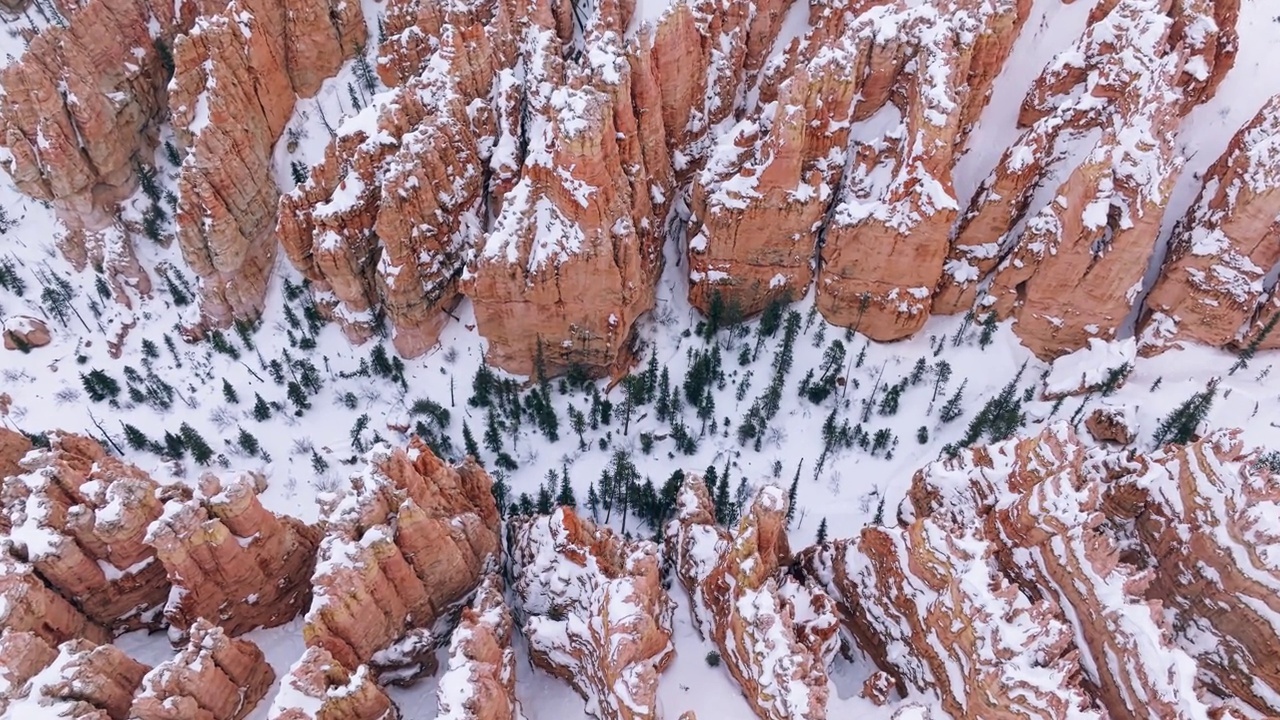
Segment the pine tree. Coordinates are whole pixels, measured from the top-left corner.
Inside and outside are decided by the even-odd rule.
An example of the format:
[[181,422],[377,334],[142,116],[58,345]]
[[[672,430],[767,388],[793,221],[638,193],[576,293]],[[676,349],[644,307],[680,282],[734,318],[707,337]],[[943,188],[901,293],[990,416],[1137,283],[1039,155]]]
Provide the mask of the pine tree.
[[718,482],[714,501],[715,513],[717,522],[726,526],[730,524],[732,520],[731,502],[729,491],[729,478],[726,476]]
[[290,381],[287,386],[287,397],[295,405],[295,415],[300,416],[308,409],[310,409],[311,405],[305,392],[297,381]]
[[311,455],[311,464],[314,472],[318,475],[322,475],[329,469],[329,463],[313,449]]
[[655,408],[657,419],[661,422],[666,422],[671,415],[671,401],[669,370],[666,366],[663,366],[661,373],[659,382]]
[[952,371],[950,364],[944,360],[939,360],[935,367],[935,383],[931,403],[936,401],[940,389],[945,386],[951,377]]
[[233,386],[224,378],[222,382],[222,390],[225,400],[230,404],[237,404],[239,401],[238,396]]
[[997,318],[995,312],[988,312],[984,317],[980,326],[979,345],[982,350],[990,345],[993,339],[994,333],[997,328]]
[[577,504],[573,489],[569,479],[567,467],[562,469],[559,484],[559,491],[555,502],[560,506],[563,506],[576,508]]
[[920,357],[916,362],[909,376],[909,381],[911,385],[918,385],[922,380],[927,368],[927,363],[924,357]]
[[125,438],[127,445],[132,449],[138,451],[144,450],[151,445],[150,439],[140,430],[136,427],[127,423],[123,423]]
[[1158,447],[1169,441],[1176,444],[1185,444],[1194,438],[1201,423],[1208,414],[1216,397],[1219,380],[1215,378],[1208,383],[1204,390],[1193,395],[1185,401],[1160,422],[1152,440]]
[[239,428],[237,441],[239,446],[244,452],[250,456],[257,456],[260,451],[260,445],[256,437],[243,428]]
[[820,544],[826,541],[828,531],[826,518],[824,517],[820,522],[817,532],[816,542]]
[[964,390],[967,385],[967,378],[943,406],[940,413],[940,418],[943,423],[948,423],[960,417],[963,413],[962,403]]
[[190,451],[194,461],[201,465],[207,465],[214,455],[213,451],[198,432],[187,423],[181,423],[179,430],[179,434],[185,447]]
[[917,439],[920,444],[927,444],[929,441],[929,432],[927,426],[920,426],[917,431]]
[[462,431],[464,442],[465,453],[480,463],[480,452],[479,447],[469,426],[464,419]]
[[796,471],[788,491],[788,507],[786,515],[786,520],[788,527],[792,521],[796,512],[798,489],[798,483],[803,463],[803,458],[797,465]]
[[252,409],[252,414],[255,420],[260,422],[264,422],[270,418],[272,414],[270,407],[260,394],[255,393],[255,403]]
[[586,507],[591,511],[593,520],[598,520],[598,510],[600,506],[600,497],[594,482],[589,485]]

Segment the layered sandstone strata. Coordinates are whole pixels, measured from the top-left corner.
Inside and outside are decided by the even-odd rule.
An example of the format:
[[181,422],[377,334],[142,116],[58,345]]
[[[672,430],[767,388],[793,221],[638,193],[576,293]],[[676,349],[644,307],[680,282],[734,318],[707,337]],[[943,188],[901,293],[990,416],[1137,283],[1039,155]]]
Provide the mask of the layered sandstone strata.
[[323,649],[309,646],[283,679],[280,690],[274,699],[268,716],[269,720],[400,720],[401,715],[397,707],[374,680],[368,667],[361,665],[354,671],[350,671]]
[[415,436],[408,451],[380,446],[367,455],[367,468],[351,477],[349,489],[326,507],[327,532],[321,543],[313,582],[314,598],[305,619],[304,636],[308,646],[321,648],[349,670],[370,663],[384,681],[406,682],[435,670],[435,625],[476,588],[499,549],[499,518],[491,489],[492,479],[472,460],[455,467],[443,463]]
[[1106,441],[1127,445],[1134,442],[1137,437],[1137,428],[1133,408],[1126,406],[1105,406],[1094,409],[1085,420],[1085,427],[1091,437],[1101,442]]
[[751,707],[761,720],[825,719],[829,688],[826,668],[836,652],[838,623],[832,599],[818,586],[785,571],[792,558],[786,533],[786,495],[771,485],[762,488],[732,534],[715,524],[713,506],[702,479],[688,479],[681,491],[676,518],[667,530],[667,553],[674,559],[677,575],[692,599],[695,624],[704,638],[713,640]]
[[[1275,715],[1278,674],[1275,594],[1280,574],[1270,550],[1280,536],[1272,512],[1280,497],[1280,485],[1256,454],[1243,451],[1238,431],[1220,431],[1194,443],[1146,455],[1082,443],[1064,422],[1027,437],[964,450],[918,471],[895,523],[865,528],[857,538],[832,542],[805,550],[795,568],[823,583],[840,604],[850,634],[894,685],[937,694],[944,710],[957,717],[995,717],[1011,711],[1019,717],[1198,718]],[[886,694],[881,682],[872,694]]]
[[1145,300],[1144,354],[1185,341],[1224,347],[1237,344],[1264,302],[1266,276],[1280,259],[1280,172],[1280,96],[1271,99],[1233,139],[1225,153],[1206,173],[1200,196],[1176,229],[1159,278]]
[[[22,471],[19,461],[23,458],[32,447],[31,440],[21,433],[4,427],[0,427],[0,480],[19,473]],[[0,529],[9,530],[7,514],[0,512]]]
[[75,605],[96,624],[120,631],[150,624],[169,591],[164,569],[156,559],[154,549],[145,542],[148,525],[161,516],[162,505],[157,484],[142,470],[107,454],[97,441],[83,436],[57,432],[49,434],[50,448],[31,452],[21,461],[22,471],[4,480],[0,501],[16,554],[31,565],[47,585]]
[[1026,0],[953,0],[910,7],[892,3],[868,10],[846,29],[857,51],[863,95],[871,101],[859,104],[855,119],[864,121],[855,133],[849,172],[835,198],[822,241],[817,286],[818,308],[829,321],[857,329],[877,340],[897,340],[917,331],[929,316],[933,289],[941,277],[951,229],[959,208],[950,174],[969,129],[977,117],[1030,9]]
[[439,720],[515,720],[517,709],[515,692],[516,664],[514,651],[511,644],[513,621],[503,595],[504,586],[500,574],[489,574],[477,590],[475,598],[464,610],[450,640],[448,665],[439,682]]
[[275,674],[259,648],[248,640],[230,638],[222,629],[201,618],[189,628],[187,644],[171,659],[155,667],[144,677],[130,712],[130,720],[243,720],[265,696],[275,679]]
[[31,633],[51,645],[77,638],[85,638],[96,643],[110,642],[111,633],[85,616],[78,608],[44,583],[33,567],[13,556],[9,544],[0,542],[0,623],[6,630]]
[[[323,306],[328,307],[352,341],[362,342],[372,335],[381,312],[394,326],[393,343],[402,356],[417,356],[432,347],[460,297],[457,285],[466,253],[480,241],[486,223],[485,168],[499,158],[494,154],[495,118],[486,103],[501,73],[514,62],[513,20],[502,5],[478,2],[471,5],[425,3],[419,13],[409,13],[415,2],[395,6],[391,14],[392,32],[412,14],[413,22],[392,36],[432,41],[434,48],[391,94],[377,96],[369,107],[340,126],[320,165],[313,167],[306,182],[281,198],[277,235],[291,261],[312,283]],[[383,49],[410,42],[389,38]]]
[[293,111],[295,97],[313,94],[367,38],[359,3],[324,0],[233,0],[220,12],[198,18],[189,32],[177,38],[173,52],[175,72],[169,91],[175,130],[184,159],[178,180],[177,236],[188,265],[201,279],[201,310],[207,324],[226,327],[233,318],[253,318],[260,314],[278,246],[273,234],[278,195],[273,174],[273,149]]
[[203,475],[194,498],[166,503],[163,514],[150,528],[147,537],[174,587],[163,610],[176,644],[200,617],[211,621],[235,636],[259,627],[274,627],[290,620],[306,608],[310,600],[309,579],[313,570],[320,531],[294,518],[276,515],[263,508],[257,496],[262,477],[245,473],[223,481],[212,475]]
[[[6,717],[21,718],[55,717],[88,720],[128,720],[134,693],[149,668],[135,661],[112,644],[98,645],[82,639],[68,641],[54,648],[39,649],[40,640],[30,636],[18,640],[7,632],[0,642],[0,647],[8,651],[20,650],[13,655],[0,655],[0,663],[5,666],[0,676],[27,677],[21,685],[7,688],[3,695],[8,704]],[[44,663],[42,669],[28,675],[35,663]]]
[[[1090,338],[1111,339],[1123,323],[1141,290],[1143,274],[1158,237],[1163,211],[1183,162],[1171,142],[1183,115],[1198,102],[1205,100],[1234,61],[1234,3],[1170,3],[1157,0],[1117,0],[1096,5],[1081,39],[1051,62],[1025,97],[1018,122],[1026,128],[983,183],[955,229],[953,246],[933,304],[938,311],[951,312],[979,305],[1017,319],[1014,330],[1029,349],[1046,359],[1084,347]],[[978,287],[984,276],[991,279],[986,295],[978,297]]]
[[531,29],[519,48],[526,82],[522,110],[499,108],[500,115],[522,117],[518,136],[497,141],[517,143],[519,178],[502,197],[502,207],[469,266],[465,290],[473,302],[478,330],[489,340],[488,361],[511,372],[532,375],[537,355],[550,375],[577,365],[596,375],[627,366],[635,322],[655,305],[655,285],[661,269],[666,210],[673,194],[670,163],[662,141],[662,127],[658,113],[640,109],[656,107],[660,92],[651,65],[626,50],[619,31],[628,15],[620,3],[604,2],[584,22],[582,48],[563,48],[548,1],[543,0],[530,9]]
[[587,702],[588,713],[603,720],[651,720],[659,717],[656,696],[659,676],[676,652],[670,638],[673,604],[662,586],[657,545],[644,541],[627,541],[606,528],[600,528],[563,506],[550,515],[514,519],[509,550],[515,574],[514,588],[534,663],[572,685]]

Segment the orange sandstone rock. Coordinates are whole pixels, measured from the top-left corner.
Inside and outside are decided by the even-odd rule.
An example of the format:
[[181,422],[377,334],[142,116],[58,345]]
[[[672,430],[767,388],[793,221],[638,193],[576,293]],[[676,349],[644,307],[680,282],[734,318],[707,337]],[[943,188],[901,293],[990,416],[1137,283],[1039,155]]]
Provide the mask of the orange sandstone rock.
[[580,517],[570,508],[562,507],[550,514],[513,520],[510,551],[516,574],[514,585],[534,663],[572,685],[586,699],[589,713],[604,720],[637,720],[659,718],[656,696],[659,676],[676,652],[670,636],[673,605],[661,584],[658,549],[653,543],[629,541]]
[[162,516],[151,527],[147,537],[174,586],[164,610],[174,644],[179,643],[197,620],[203,618],[225,629],[232,637],[259,627],[275,627],[295,617],[311,601],[308,582],[313,570],[319,531],[294,518],[276,515],[264,509],[256,496],[261,478],[246,473],[225,481],[205,474],[194,499],[169,501]]
[[448,667],[439,680],[439,720],[515,720],[517,709],[515,690],[516,670],[515,655],[511,645],[512,618],[503,596],[503,583],[500,575],[492,572],[481,584],[472,603],[463,609],[461,618],[450,639]]
[[59,644],[51,662],[26,680],[23,685],[6,694],[8,701],[8,717],[21,718],[56,717],[83,720],[127,720],[134,692],[149,668],[133,660],[112,644],[96,645],[88,640],[78,639]]
[[452,468],[441,461],[416,437],[408,451],[380,446],[369,454],[365,471],[352,476],[350,488],[326,508],[327,533],[321,542],[313,584],[314,598],[305,619],[304,636],[308,645],[322,648],[349,670],[368,663],[387,681],[406,682],[435,670],[433,626],[480,583],[484,572],[499,550],[498,515],[488,475],[471,460]]
[[230,638],[224,630],[200,618],[189,628],[187,645],[179,650],[175,657],[155,667],[144,677],[130,712],[130,720],[240,720],[248,715],[264,697],[274,681],[275,674],[257,646],[247,640]]
[[401,715],[397,707],[373,679],[368,667],[363,665],[353,672],[348,670],[324,649],[312,646],[308,648],[283,679],[280,692],[276,695],[268,716],[269,720],[400,720]]
[[[32,447],[31,441],[24,434],[9,429],[0,427],[0,480],[21,472],[20,461]],[[8,530],[9,526],[7,514],[0,513],[0,529]]]

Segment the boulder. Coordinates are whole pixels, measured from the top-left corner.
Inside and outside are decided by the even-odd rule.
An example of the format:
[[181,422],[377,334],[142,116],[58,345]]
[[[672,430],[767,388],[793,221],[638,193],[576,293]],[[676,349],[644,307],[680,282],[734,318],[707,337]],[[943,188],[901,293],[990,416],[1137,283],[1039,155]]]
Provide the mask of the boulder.
[[18,350],[24,352],[47,345],[51,342],[51,334],[47,325],[39,319],[27,316],[14,316],[5,320],[3,324],[3,339],[5,350]]

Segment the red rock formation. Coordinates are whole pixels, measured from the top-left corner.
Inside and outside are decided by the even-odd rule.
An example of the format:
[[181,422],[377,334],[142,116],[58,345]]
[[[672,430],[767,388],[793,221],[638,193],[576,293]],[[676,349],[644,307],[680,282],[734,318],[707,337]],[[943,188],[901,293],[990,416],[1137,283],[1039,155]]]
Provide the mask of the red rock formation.
[[1090,338],[1111,339],[1134,303],[1159,232],[1162,213],[1182,164],[1170,141],[1184,112],[1208,96],[1233,60],[1234,25],[1216,25],[1213,13],[1221,11],[1224,22],[1234,17],[1233,3],[1173,3],[1156,0],[1114,0],[1096,5],[1091,23],[1078,42],[1049,65],[1025,98],[1019,122],[1027,128],[979,190],[954,232],[954,243],[934,306],[949,313],[972,305],[980,278],[993,272],[993,283],[979,304],[1018,318],[1013,330],[1043,360],[1084,347]]
[[[1147,467],[1118,478],[1108,500],[1114,513],[1125,520],[1133,518],[1150,581],[1145,596],[1171,614],[1177,643],[1199,661],[1199,680],[1229,708],[1235,706],[1242,713],[1280,714],[1280,659],[1275,650],[1280,644],[1280,603],[1276,592],[1280,585],[1280,565],[1275,552],[1280,536],[1274,524],[1274,511],[1280,501],[1280,480],[1243,447],[1238,431],[1218,431],[1184,447],[1172,447],[1139,461]],[[1132,470],[1134,466],[1124,458],[1113,461],[1107,470]]]
[[274,700],[268,716],[270,720],[400,720],[401,716],[397,707],[373,679],[367,666],[362,665],[354,672],[348,670],[325,650],[318,647],[308,647],[302,656],[283,679],[281,689]]
[[433,626],[480,583],[484,570],[499,549],[498,516],[489,476],[471,460],[455,468],[444,464],[416,437],[407,452],[381,446],[370,453],[366,470],[352,477],[350,489],[326,508],[327,533],[321,543],[313,583],[315,596],[306,617],[304,636],[308,645],[323,648],[348,669],[371,663],[384,680],[404,682],[435,670]]
[[1280,95],[1265,104],[1254,120],[1239,131],[1222,157],[1207,171],[1200,196],[1177,227],[1159,277],[1145,301],[1144,354],[1153,354],[1162,348],[1189,341],[1221,347],[1236,344],[1262,303],[1265,277],[1280,259],[1280,168]]
[[1097,408],[1090,413],[1085,422],[1085,426],[1090,435],[1096,440],[1113,442],[1123,445],[1131,444],[1138,437],[1131,408],[1127,407],[1106,406]]
[[432,347],[460,297],[457,287],[465,253],[480,240],[485,224],[485,166],[498,158],[493,147],[494,119],[485,105],[500,71],[514,63],[514,35],[506,8],[502,4],[424,5],[412,25],[397,33],[394,26],[415,3],[402,3],[389,12],[393,35],[434,41],[435,49],[414,63],[414,70],[392,94],[378,97],[371,106],[341,126],[322,164],[312,169],[309,179],[281,199],[277,234],[292,262],[307,276],[352,340],[360,343],[372,336],[375,306],[384,309],[394,328],[393,343],[402,356],[416,356]]
[[571,508],[561,507],[550,515],[514,519],[509,550],[516,574],[514,588],[534,664],[570,683],[587,702],[588,713],[602,720],[650,720],[659,717],[656,696],[659,676],[675,654],[671,638],[671,622],[674,606],[662,586],[657,545],[642,541],[631,542],[578,516]]
[[0,627],[17,632],[30,632],[51,645],[75,638],[85,638],[98,643],[110,642],[111,635],[106,629],[90,620],[77,608],[43,582],[32,566],[14,557],[7,543],[0,543]]
[[667,552],[675,561],[677,574],[692,598],[695,622],[702,636],[716,642],[725,663],[757,715],[763,720],[824,719],[829,689],[826,667],[835,654],[837,622],[831,598],[815,584],[800,581],[781,569],[792,560],[785,528],[786,498],[779,488],[768,486],[762,489],[732,535],[716,525],[706,485],[699,479],[689,479],[681,490],[677,515],[667,530]]
[[[65,642],[58,647],[51,662],[6,695],[8,702],[8,717],[19,718],[57,717],[84,720],[127,720],[134,692],[149,668],[133,660],[112,644],[100,645],[81,639]],[[47,658],[49,653],[37,653],[40,657],[26,656],[27,661]]]
[[[35,36],[21,59],[0,70],[0,84],[6,91],[0,99],[0,143],[6,150],[3,163],[22,193],[51,202],[71,231],[63,240],[63,252],[80,267],[93,254],[110,279],[135,285],[142,293],[149,291],[149,281],[136,264],[129,241],[116,227],[116,204],[134,192],[136,185],[135,166],[149,156],[155,144],[165,75],[156,45],[169,42],[168,28],[174,24],[174,4],[144,0],[95,0],[74,6],[66,27],[51,26]],[[119,253],[93,252],[106,232],[122,242]],[[163,31],[157,42],[150,33],[155,26]]]
[[155,560],[155,551],[144,542],[148,525],[162,513],[157,485],[145,472],[110,455],[94,440],[80,435],[49,433],[50,449],[31,452],[22,462],[24,472],[6,479],[0,492],[0,508],[7,517],[16,554],[31,564],[43,580],[97,624],[117,630],[133,629],[151,623],[151,616],[169,593],[164,570]]
[[856,70],[870,86],[884,91],[862,90],[871,102],[860,105],[857,119],[866,119],[847,177],[833,203],[822,246],[817,285],[819,309],[830,322],[853,327],[878,340],[896,340],[916,332],[928,318],[932,291],[942,275],[951,226],[959,208],[952,186],[951,168],[970,124],[974,122],[1030,8],[1030,2],[1010,0],[995,3],[955,0],[938,5],[884,5],[862,15],[848,29],[866,64]]
[[272,151],[292,112],[295,94],[310,95],[365,39],[365,28],[358,3],[323,0],[292,0],[283,3],[260,0],[233,0],[222,12],[198,19],[188,34],[179,38],[174,47],[175,72],[171,92],[175,131],[185,156],[179,181],[178,237],[186,261],[201,279],[201,310],[207,324],[225,328],[233,318],[254,318],[260,313],[277,248],[273,233],[278,194],[272,174]]
[[489,574],[480,586],[471,605],[463,609],[461,618],[451,637],[448,667],[440,678],[438,691],[439,705],[438,720],[515,720],[517,708],[515,689],[516,672],[514,652],[511,645],[512,618],[503,596],[503,584],[500,574]]
[[28,632],[6,628],[0,636],[0,715],[4,715],[9,701],[31,678],[54,662],[58,655],[58,651],[38,635]]
[[13,316],[5,320],[3,324],[3,343],[6,350],[20,350],[24,352],[47,345],[51,342],[51,334],[46,323],[36,318],[25,316]]
[[657,79],[644,61],[629,62],[617,33],[609,29],[604,9],[583,30],[590,51],[580,60],[564,60],[544,2],[530,11],[535,30],[521,49],[526,71],[526,123],[520,130],[525,141],[518,182],[503,196],[501,209],[469,268],[465,289],[473,303],[479,332],[489,340],[488,361],[513,373],[531,375],[540,346],[547,374],[561,373],[576,364],[598,375],[628,365],[634,324],[655,302],[655,284],[661,268],[667,204],[673,193],[669,161],[662,149],[662,130],[656,114],[636,111],[658,97]]
[[161,517],[151,526],[147,538],[174,586],[163,612],[171,625],[170,636],[175,643],[182,641],[186,632],[200,617],[216,623],[233,637],[259,627],[275,627],[295,617],[310,601],[308,582],[314,567],[319,531],[294,518],[276,515],[264,509],[257,498],[262,477],[246,473],[224,481],[212,475],[202,476],[196,498],[168,502]]
[[[0,480],[21,472],[21,467],[19,463],[32,447],[31,441],[24,434],[0,426]],[[9,527],[7,513],[0,513],[0,529],[8,531]]]
[[275,675],[260,649],[250,641],[228,637],[224,630],[200,618],[188,630],[188,643],[171,659],[155,667],[143,678],[129,715],[130,720],[240,720],[248,715],[264,697],[274,681]]

